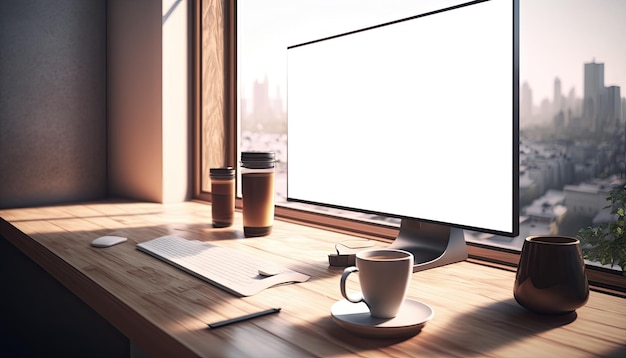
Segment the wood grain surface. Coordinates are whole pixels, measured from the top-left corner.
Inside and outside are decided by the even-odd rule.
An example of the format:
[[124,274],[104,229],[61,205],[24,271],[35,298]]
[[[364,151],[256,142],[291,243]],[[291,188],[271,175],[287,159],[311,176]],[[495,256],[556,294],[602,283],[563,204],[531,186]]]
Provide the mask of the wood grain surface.
[[[572,314],[561,316],[544,316],[530,313],[517,304],[513,297],[514,272],[465,262],[414,273],[409,292],[409,298],[428,304],[434,309],[434,317],[419,334],[404,339],[374,339],[357,336],[338,326],[330,317],[330,307],[341,298],[338,281],[343,269],[328,267],[327,254],[335,252],[335,243],[350,236],[276,220],[271,236],[244,239],[240,212],[231,228],[217,229],[211,227],[211,208],[208,204],[193,202],[166,204],[108,201],[35,208],[0,210],[0,234],[50,273],[147,353],[153,356],[286,357],[316,356],[327,357],[379,356],[392,357],[423,356],[492,357],[546,357],[626,356],[626,301],[621,298],[592,291],[587,304]],[[250,297],[238,298],[135,249],[135,244],[168,234],[217,243],[312,276],[309,282],[277,286]],[[211,330],[208,323],[267,309],[280,306],[280,313]],[[119,235],[129,237],[127,242],[106,249],[91,248],[90,242],[101,235]],[[348,289],[356,291],[358,284],[352,280]],[[386,243],[376,241],[375,246],[384,247]]]

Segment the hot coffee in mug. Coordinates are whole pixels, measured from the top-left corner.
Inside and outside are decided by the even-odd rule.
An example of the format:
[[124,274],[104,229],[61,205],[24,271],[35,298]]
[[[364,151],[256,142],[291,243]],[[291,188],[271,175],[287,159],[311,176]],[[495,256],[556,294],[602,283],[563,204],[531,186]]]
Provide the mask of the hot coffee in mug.
[[[392,249],[372,249],[356,253],[356,266],[346,268],[342,275],[340,285],[342,295],[349,301],[355,303],[363,302],[369,307],[371,316],[379,318],[392,318],[396,316],[406,297],[410,280],[412,276],[414,259],[412,254],[404,250]],[[349,275],[354,272],[358,272],[361,294],[347,294],[346,289],[346,281]]]

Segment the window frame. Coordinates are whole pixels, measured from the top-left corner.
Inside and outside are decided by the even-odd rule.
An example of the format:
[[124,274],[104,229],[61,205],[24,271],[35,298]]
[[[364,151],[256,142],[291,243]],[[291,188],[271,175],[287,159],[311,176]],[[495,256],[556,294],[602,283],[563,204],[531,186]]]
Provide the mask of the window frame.
[[[237,118],[237,0],[193,0],[192,48],[193,66],[192,80],[193,96],[193,200],[210,203],[212,194],[204,188],[209,176],[205,174],[210,166],[230,166],[237,168],[236,162],[238,133]],[[388,225],[367,222],[278,205],[275,211],[276,218],[281,220],[361,237],[387,242],[391,242],[397,236],[398,228]],[[512,271],[516,270],[520,255],[520,251],[467,242],[469,261]],[[626,277],[617,271],[586,264],[586,272],[592,289],[626,298]],[[212,154],[205,166],[203,166],[203,120],[216,133],[222,134],[224,140],[211,140],[207,148]],[[214,74],[209,87],[213,92],[208,92],[202,77],[203,72]],[[236,208],[241,210],[241,198],[236,198]],[[211,100],[210,106],[203,106],[204,97]],[[203,42],[208,36],[210,40],[204,49]],[[212,59],[207,64],[206,58]]]

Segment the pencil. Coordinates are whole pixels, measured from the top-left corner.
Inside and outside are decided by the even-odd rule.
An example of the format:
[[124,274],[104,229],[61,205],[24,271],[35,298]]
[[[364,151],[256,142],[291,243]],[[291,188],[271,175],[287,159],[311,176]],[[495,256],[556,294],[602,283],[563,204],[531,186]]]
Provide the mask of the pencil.
[[208,326],[213,329],[225,326],[231,324],[252,319],[266,315],[280,312],[281,308],[272,308],[266,310],[245,315],[213,323],[209,323]]

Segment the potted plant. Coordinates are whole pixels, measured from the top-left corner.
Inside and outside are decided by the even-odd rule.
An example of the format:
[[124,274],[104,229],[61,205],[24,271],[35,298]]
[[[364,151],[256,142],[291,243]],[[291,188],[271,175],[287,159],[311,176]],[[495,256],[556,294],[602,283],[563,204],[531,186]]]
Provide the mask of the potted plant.
[[603,265],[610,264],[611,266],[618,265],[621,269],[624,276],[626,276],[626,221],[625,217],[626,207],[626,185],[622,187],[617,187],[610,191],[607,199],[611,204],[605,208],[610,208],[611,215],[615,217],[614,221],[602,223],[595,227],[590,227],[579,229],[579,236],[584,258],[593,261],[599,262]]

